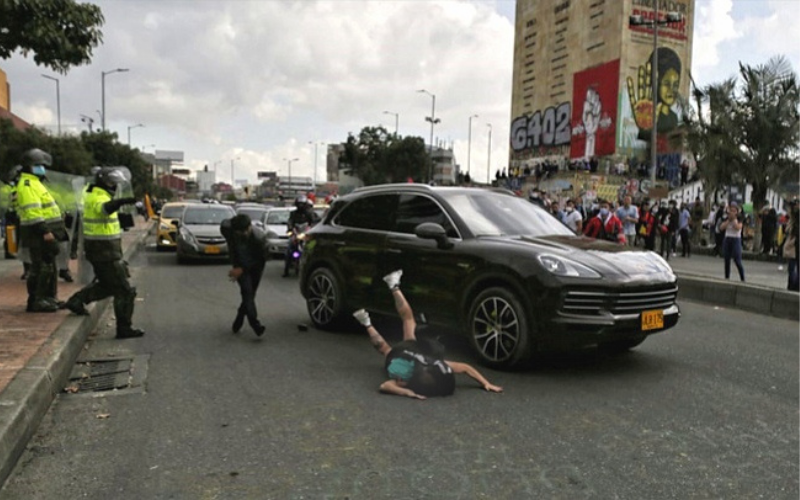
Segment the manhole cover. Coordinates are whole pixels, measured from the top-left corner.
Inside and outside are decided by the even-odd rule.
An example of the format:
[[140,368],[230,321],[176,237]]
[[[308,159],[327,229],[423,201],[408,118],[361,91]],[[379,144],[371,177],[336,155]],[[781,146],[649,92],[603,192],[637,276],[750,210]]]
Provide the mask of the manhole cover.
[[126,390],[142,386],[146,372],[148,355],[134,357],[81,360],[76,363],[70,375],[65,392],[72,394],[79,394]]

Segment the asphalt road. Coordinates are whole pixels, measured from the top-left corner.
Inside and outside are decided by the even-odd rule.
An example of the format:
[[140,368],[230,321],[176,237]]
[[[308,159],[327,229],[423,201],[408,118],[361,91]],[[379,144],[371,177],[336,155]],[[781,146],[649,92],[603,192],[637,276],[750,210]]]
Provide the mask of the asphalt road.
[[[132,263],[140,294],[134,323],[148,332],[143,339],[113,341],[112,319],[105,319],[87,347],[85,358],[150,355],[146,362],[139,360],[134,372],[147,375],[143,388],[112,393],[63,394],[56,401],[0,495],[1,499],[346,499],[525,499],[530,498],[597,499],[798,499],[798,323],[683,302],[683,317],[677,328],[649,339],[631,354],[605,358],[594,351],[543,357],[529,370],[513,374],[483,370],[490,380],[506,388],[504,395],[485,393],[467,378],[460,379],[455,396],[421,401],[378,394],[383,365],[361,331],[342,333],[297,330],[297,324],[309,322],[294,278],[280,279],[281,262],[269,262],[258,300],[267,332],[260,340],[246,327],[236,336],[229,330],[238,301],[238,288],[225,280],[227,265],[176,265],[174,255],[147,250]],[[452,358],[471,361],[466,343],[448,337],[446,342]],[[378,324],[397,340],[397,321]]]

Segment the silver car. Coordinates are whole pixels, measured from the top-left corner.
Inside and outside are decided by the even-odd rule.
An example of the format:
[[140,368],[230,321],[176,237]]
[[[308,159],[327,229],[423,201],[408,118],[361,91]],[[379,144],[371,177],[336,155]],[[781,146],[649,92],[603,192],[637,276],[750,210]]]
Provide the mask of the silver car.
[[231,218],[235,215],[235,211],[229,206],[218,204],[191,204],[186,207],[179,223],[176,245],[177,259],[179,263],[192,259],[209,258],[228,258],[228,249],[226,241],[220,231],[220,224],[223,220]]
[[277,207],[269,209],[262,217],[262,220],[267,237],[269,251],[272,256],[284,256],[289,243],[289,238],[287,230],[288,223],[291,212],[296,209],[293,207]]

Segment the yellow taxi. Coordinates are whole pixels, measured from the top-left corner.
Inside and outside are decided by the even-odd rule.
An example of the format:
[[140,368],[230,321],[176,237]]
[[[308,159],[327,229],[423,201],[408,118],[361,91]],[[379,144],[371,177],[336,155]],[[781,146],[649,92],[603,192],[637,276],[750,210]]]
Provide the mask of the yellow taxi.
[[180,221],[184,210],[187,204],[183,202],[170,202],[164,204],[161,209],[158,221],[156,237],[156,246],[158,250],[175,249],[178,229],[173,223],[173,221]]

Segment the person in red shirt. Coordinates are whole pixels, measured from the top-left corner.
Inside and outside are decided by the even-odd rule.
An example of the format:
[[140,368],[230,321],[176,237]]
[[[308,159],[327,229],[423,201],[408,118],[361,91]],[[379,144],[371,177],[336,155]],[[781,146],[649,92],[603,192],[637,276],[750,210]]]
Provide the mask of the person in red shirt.
[[588,221],[583,230],[584,235],[593,238],[616,242],[625,245],[626,241],[621,221],[610,209],[610,203],[606,200],[599,200],[599,213]]
[[640,220],[641,225],[644,230],[643,238],[644,242],[644,248],[651,251],[655,251],[655,242],[658,229],[658,204],[654,202],[650,208],[646,203],[642,205],[642,210]]

